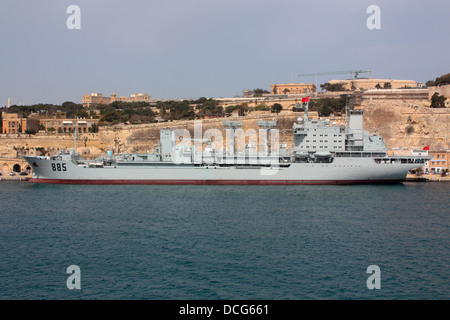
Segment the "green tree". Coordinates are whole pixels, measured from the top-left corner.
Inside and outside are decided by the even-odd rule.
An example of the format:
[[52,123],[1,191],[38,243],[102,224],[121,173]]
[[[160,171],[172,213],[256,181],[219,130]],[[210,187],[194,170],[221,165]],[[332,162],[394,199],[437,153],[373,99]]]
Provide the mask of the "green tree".
[[[246,112],[250,111],[249,110],[248,103],[243,103],[235,106],[231,106],[229,107],[233,107],[231,112],[235,110],[239,111],[238,112],[238,116],[245,116]],[[231,110],[231,108],[227,109],[230,110]]]
[[79,118],[89,118],[89,115],[87,111],[83,109],[79,109],[79,110],[75,112],[75,116]]
[[270,94],[270,92],[266,90],[258,88],[253,90],[253,97],[260,97],[264,94]]
[[326,117],[330,116],[333,112],[333,108],[331,106],[327,105],[323,105],[319,108],[318,112],[320,117],[321,116]]
[[119,123],[120,119],[120,114],[119,112],[114,110],[109,110],[111,111],[107,111],[100,119],[100,122],[112,123],[113,124]]
[[437,77],[434,81],[432,80],[427,81],[425,84],[427,87],[434,86],[440,86],[450,84],[450,73],[446,74],[441,76],[442,77]]
[[65,116],[68,118],[73,118],[76,116],[76,112],[82,109],[84,109],[83,108],[82,104],[77,104],[73,102],[69,101],[67,101],[63,103],[62,102],[61,109],[64,113],[65,111]]
[[336,83],[332,84],[328,83],[325,83],[320,85],[321,89],[324,90],[332,92],[341,91],[346,91],[342,83]]
[[225,113],[227,114],[231,114],[239,107],[236,105],[229,105],[231,106],[227,106],[225,109]]
[[98,132],[98,125],[95,123],[94,123],[91,125],[90,132],[94,133]]
[[345,107],[347,104],[347,95],[341,95],[338,99],[329,97],[316,99],[310,101],[309,106],[310,110],[316,111],[322,116],[328,116],[332,113],[338,112],[341,113],[345,111]]
[[385,82],[383,86],[383,88],[387,89],[391,89],[392,87],[391,83],[389,82]]
[[430,107],[433,108],[445,108],[445,100],[447,100],[447,98],[441,95],[440,96],[437,92],[435,93],[434,93],[431,99],[431,103]]
[[197,105],[196,109],[200,111],[197,114],[198,117],[211,116],[223,116],[224,112],[224,110],[222,106],[220,106],[220,102],[216,100],[212,99],[208,99],[202,103]]
[[415,131],[414,126],[412,125],[410,125],[406,127],[406,132],[408,135],[414,133]]
[[277,114],[281,112],[283,108],[281,104],[280,103],[276,103],[272,105],[271,109],[272,113],[277,113]]

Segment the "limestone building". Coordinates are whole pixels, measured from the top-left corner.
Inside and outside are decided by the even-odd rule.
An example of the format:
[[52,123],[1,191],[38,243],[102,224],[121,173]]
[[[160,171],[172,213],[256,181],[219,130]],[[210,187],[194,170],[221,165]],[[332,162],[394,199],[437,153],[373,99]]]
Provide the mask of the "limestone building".
[[327,83],[334,84],[338,84],[338,83],[343,85],[344,90],[356,90],[360,89],[364,90],[380,88],[385,88],[385,84],[389,84],[388,87],[390,86],[390,89],[411,88],[418,88],[422,87],[422,84],[417,82],[413,80],[402,80],[384,79],[364,78],[359,79],[337,80],[331,80]]
[[304,94],[315,93],[316,91],[316,87],[314,84],[308,83],[290,83],[288,84],[271,84],[271,94],[283,95],[296,94]]
[[434,174],[441,174],[443,170],[449,170],[450,168],[450,163],[449,159],[450,155],[450,150],[432,150],[434,151],[429,151],[429,155],[433,158],[430,160],[428,160],[428,164],[425,168],[425,172],[423,173],[429,174],[427,173]]
[[133,94],[129,97],[122,96],[118,97],[116,93],[112,93],[110,97],[105,96],[101,93],[92,93],[84,95],[82,99],[82,103],[83,107],[94,106],[100,104],[109,104],[115,101],[130,102],[137,102],[141,101],[150,102],[152,97],[146,93],[139,93]]
[[14,113],[10,113],[2,112],[2,133],[8,134],[23,133],[28,130],[39,130],[39,119],[35,118],[25,118],[21,115]]
[[45,127],[46,131],[50,128],[54,128],[55,132],[64,133],[72,133],[76,130],[80,133],[86,133],[94,131],[94,127],[98,127],[99,119],[61,119],[54,118],[50,119],[40,119],[40,124]]

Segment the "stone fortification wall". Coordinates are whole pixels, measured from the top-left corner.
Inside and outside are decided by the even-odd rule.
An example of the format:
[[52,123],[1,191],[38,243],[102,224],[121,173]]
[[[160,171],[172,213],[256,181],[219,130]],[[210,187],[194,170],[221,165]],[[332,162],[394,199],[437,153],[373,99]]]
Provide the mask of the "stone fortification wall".
[[408,102],[396,101],[365,101],[361,104],[365,111],[364,125],[366,130],[371,132],[375,131],[382,135],[387,145],[388,149],[399,148],[422,148],[430,144],[432,149],[441,149],[450,148],[450,108],[445,108],[433,109],[428,107],[429,103],[425,101]]

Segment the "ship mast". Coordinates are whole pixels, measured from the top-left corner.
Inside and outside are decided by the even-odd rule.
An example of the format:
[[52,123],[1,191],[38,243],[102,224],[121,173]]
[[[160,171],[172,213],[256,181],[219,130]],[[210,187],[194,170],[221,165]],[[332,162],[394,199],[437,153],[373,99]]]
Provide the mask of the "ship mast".
[[75,128],[75,134],[74,138],[75,136],[74,150],[74,154],[78,153],[77,152],[77,147],[78,129],[76,125]]

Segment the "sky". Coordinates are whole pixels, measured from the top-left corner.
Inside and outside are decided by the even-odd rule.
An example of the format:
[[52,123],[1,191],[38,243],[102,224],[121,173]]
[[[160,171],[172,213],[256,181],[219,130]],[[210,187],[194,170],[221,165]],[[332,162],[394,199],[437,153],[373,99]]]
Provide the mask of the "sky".
[[[81,103],[83,94],[98,92],[108,96],[113,92],[120,96],[129,96],[135,93],[148,93],[154,99],[187,99],[242,96],[244,90],[260,88],[270,90],[271,83],[316,83],[315,76],[300,77],[299,74],[353,70],[370,70],[371,74],[362,74],[358,76],[386,79],[416,80],[423,83],[450,72],[450,2],[446,0],[345,0],[313,1],[291,0],[86,0],[2,0],[0,6],[0,107],[6,106],[9,97],[12,104],[23,105],[42,103],[60,104],[66,101]],[[367,20],[374,21],[373,12],[366,13],[370,5],[378,5],[380,29],[368,29]],[[348,79],[351,73],[317,76],[318,85],[333,79]],[[79,19],[75,20],[74,12],[66,9],[75,4],[80,10]],[[68,20],[70,26],[79,21],[80,29],[68,29]]]

